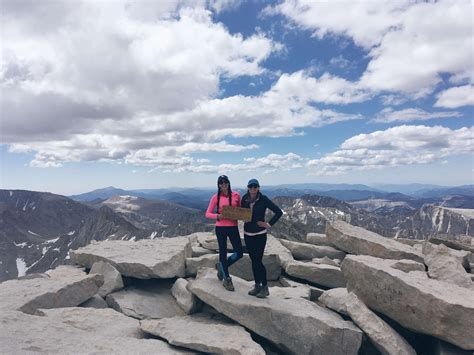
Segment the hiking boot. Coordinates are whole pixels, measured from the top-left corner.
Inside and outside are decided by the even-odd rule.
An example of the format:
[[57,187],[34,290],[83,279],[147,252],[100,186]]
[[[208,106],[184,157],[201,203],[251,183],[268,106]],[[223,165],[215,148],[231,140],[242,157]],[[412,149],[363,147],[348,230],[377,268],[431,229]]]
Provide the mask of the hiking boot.
[[223,265],[219,262],[215,264],[215,268],[217,269],[217,276],[220,281],[222,281],[224,278],[224,274],[222,266]]
[[267,298],[265,297],[269,296],[269,290],[267,285],[263,286],[261,286],[260,290],[256,295],[256,297],[261,298]]
[[227,277],[224,281],[223,284],[224,288],[229,291],[234,291],[235,289],[233,285],[231,277]]
[[248,295],[255,296],[258,294],[261,288],[262,287],[258,284],[255,284],[253,290],[252,288],[249,292],[248,290]]

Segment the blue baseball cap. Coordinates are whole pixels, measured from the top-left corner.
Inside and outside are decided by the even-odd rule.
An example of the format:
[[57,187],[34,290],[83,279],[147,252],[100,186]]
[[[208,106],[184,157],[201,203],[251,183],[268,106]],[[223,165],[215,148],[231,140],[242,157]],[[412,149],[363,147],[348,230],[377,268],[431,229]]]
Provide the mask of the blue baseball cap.
[[257,179],[250,179],[248,182],[247,187],[250,187],[252,185],[257,185],[255,186],[260,187],[259,183]]

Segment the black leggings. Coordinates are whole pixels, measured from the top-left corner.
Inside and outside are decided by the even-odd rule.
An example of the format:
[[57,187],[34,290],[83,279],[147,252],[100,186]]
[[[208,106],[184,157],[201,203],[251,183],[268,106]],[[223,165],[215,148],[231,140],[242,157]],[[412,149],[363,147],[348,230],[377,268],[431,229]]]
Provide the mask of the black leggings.
[[[237,226],[216,226],[215,229],[219,247],[219,260],[222,265],[225,275],[225,277],[229,277],[228,268],[234,263],[240,259],[243,255],[243,249],[240,237],[240,234]],[[227,236],[230,240],[233,248],[233,254],[227,258]]]
[[259,235],[253,236],[249,236],[244,234],[245,243],[250,257],[252,262],[252,269],[255,281],[255,284],[260,284],[266,287],[267,283],[266,269],[262,261],[267,239],[267,233]]

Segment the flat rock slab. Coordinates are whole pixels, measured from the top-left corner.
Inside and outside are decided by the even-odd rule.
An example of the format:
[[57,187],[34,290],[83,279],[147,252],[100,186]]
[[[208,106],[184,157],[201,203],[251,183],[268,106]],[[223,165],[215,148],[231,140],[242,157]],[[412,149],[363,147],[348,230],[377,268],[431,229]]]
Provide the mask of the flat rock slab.
[[116,310],[128,316],[139,319],[157,319],[178,316],[184,316],[186,314],[177,303],[171,292],[171,288],[173,284],[173,280],[157,280],[157,282],[145,282],[141,285],[128,287],[120,291],[108,295],[106,298],[108,305]]
[[104,336],[95,332],[86,331],[62,322],[58,322],[47,317],[28,315],[21,312],[8,311],[2,313],[0,317],[0,336],[1,352],[5,354],[22,354],[29,353],[60,354],[138,354],[183,354],[194,353],[171,346],[164,341],[154,339],[139,339],[122,336]]
[[276,238],[271,235],[267,235],[267,243],[264,251],[264,255],[277,255],[278,257],[281,268],[285,269],[288,263],[294,260],[293,256],[289,250],[281,244],[281,240]]
[[[210,254],[195,258],[186,258],[186,276],[195,276],[200,268],[206,267],[210,268],[214,268],[219,259],[219,254]],[[231,276],[236,276],[245,280],[250,281],[254,279],[251,264],[250,258],[248,254],[244,254],[243,257],[229,268],[229,272]],[[281,275],[281,269],[278,255],[272,254],[264,254],[262,261],[267,271],[267,280],[272,281],[278,280]]]
[[200,246],[192,246],[192,257],[198,257],[209,254],[214,254],[214,251],[204,248]]
[[99,288],[103,283],[103,276],[95,274],[93,275],[88,275],[81,269],[71,266],[61,266],[50,271],[42,277],[38,277],[31,279],[15,280],[11,280],[0,283],[0,308],[3,310],[18,310],[30,314],[34,314],[37,309],[42,308],[75,307],[91,298],[98,292]]
[[323,293],[325,290],[314,286],[292,280],[286,277],[281,276],[279,281],[282,286],[286,288],[300,288],[309,289],[310,293],[310,295],[309,300],[314,301],[318,299]]
[[253,284],[237,278],[233,279],[236,292],[229,292],[225,290],[215,276],[215,270],[209,269],[201,269],[196,278],[188,287],[195,295],[221,313],[281,347],[286,353],[297,354],[357,354],[362,341],[362,333],[352,322],[344,321],[339,315],[308,300],[295,298],[285,299],[271,296],[265,299],[260,299],[246,295]]
[[335,266],[324,264],[317,264],[310,262],[293,261],[288,264],[285,271],[289,275],[298,278],[306,280],[313,283],[332,288],[341,287],[345,287],[345,281],[341,269]]
[[309,287],[305,285],[303,285],[299,287],[271,287],[270,286],[269,291],[272,297],[277,297],[285,299],[298,298],[303,298],[309,300],[310,300],[311,296],[311,291]]
[[411,260],[405,260],[407,259],[403,260],[396,260],[390,261],[390,266],[393,268],[400,270],[404,272],[416,271],[425,272],[425,265],[422,263]]
[[220,354],[240,354],[265,355],[265,352],[261,346],[253,341],[249,333],[241,326],[237,324],[232,324],[214,319],[204,314],[197,314],[190,316],[169,318],[158,320],[144,320],[140,322],[143,331],[167,340],[170,344],[184,347],[198,351],[207,353]]
[[342,264],[342,268],[347,284],[348,290],[354,292],[368,307],[385,315],[407,328],[422,333],[434,336],[467,350],[474,350],[474,339],[472,331],[474,327],[474,292],[466,288],[427,278],[425,273],[414,271],[406,273],[391,267],[391,261],[364,255],[347,255]]
[[190,314],[198,312],[202,306],[202,302],[193,294],[187,289],[188,281],[182,278],[177,279],[172,288],[171,291],[172,294],[176,300],[176,301],[181,308],[186,314]]
[[38,310],[35,315],[46,316],[51,320],[59,323],[63,323],[86,332],[108,337],[130,337],[139,339],[143,338],[143,332],[141,331],[139,321],[116,311],[110,308],[100,309],[72,307],[62,308],[44,310]]
[[438,245],[430,243],[425,243],[423,246],[424,259],[425,263],[428,267],[428,273],[431,278],[450,283],[463,287],[469,288],[474,291],[474,284],[469,273],[467,273],[463,266],[464,258],[458,254],[464,252],[460,251],[454,250],[442,244]]
[[308,233],[306,236],[306,242],[310,244],[324,246],[333,246],[325,234],[315,233]]
[[102,309],[103,308],[108,308],[108,306],[104,299],[100,296],[96,294],[91,298],[84,302],[79,305],[79,307],[92,308]]
[[135,241],[108,240],[89,244],[89,245],[70,252],[71,260],[75,263],[90,269],[94,263],[100,261],[105,261],[111,264],[124,276],[143,279],[154,278],[164,278],[183,277],[185,274],[185,259],[192,256],[191,240],[186,237],[176,237],[172,238],[146,239]]
[[348,298],[349,294],[346,288],[335,288],[323,292],[323,294],[318,298],[318,302],[335,311],[341,314],[348,315],[347,309],[346,304],[347,306]]
[[[199,245],[203,248],[207,249],[211,251],[218,251],[219,249],[217,238],[215,234],[213,233],[209,233],[201,232],[199,233],[195,233],[193,234],[197,236]],[[233,249],[231,243],[229,239],[227,239],[227,250],[230,251]],[[242,245],[244,243],[243,238],[241,238]]]
[[376,348],[384,355],[416,355],[416,351],[410,346],[406,340],[384,321],[373,312],[362,302],[358,298],[353,292],[348,294],[346,307],[348,313],[351,318],[367,335]]
[[104,297],[108,294],[121,289],[124,287],[122,277],[118,270],[113,266],[109,263],[100,261],[93,264],[91,269],[89,273],[92,274],[96,273],[103,275],[104,279],[104,283],[101,287],[98,292],[99,296]]
[[326,257],[320,258],[314,258],[311,260],[313,263],[320,264],[324,264],[340,267],[340,263],[334,260],[336,260],[340,260],[338,259],[333,260],[325,256]]
[[327,224],[326,234],[333,245],[342,250],[350,254],[363,255],[369,255],[381,258],[390,259],[408,259],[420,262],[423,262],[423,255],[418,251],[412,247],[398,242],[392,239],[384,237],[378,234],[356,226],[353,226],[343,221],[338,220]]
[[338,259],[342,260],[346,254],[345,252],[338,250],[333,247],[329,246],[321,246],[298,242],[288,241],[289,240],[280,239],[282,245],[289,249],[295,259],[300,260],[311,260],[314,258],[320,258],[327,257],[331,259]]

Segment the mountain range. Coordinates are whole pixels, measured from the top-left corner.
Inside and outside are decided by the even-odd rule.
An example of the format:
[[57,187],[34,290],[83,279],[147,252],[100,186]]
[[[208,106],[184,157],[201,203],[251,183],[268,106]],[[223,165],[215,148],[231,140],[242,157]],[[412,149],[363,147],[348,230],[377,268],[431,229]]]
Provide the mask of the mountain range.
[[[215,189],[178,189],[136,190],[130,191],[109,187],[84,194],[68,197],[45,192],[18,190],[0,190],[0,281],[32,273],[44,271],[69,261],[68,251],[88,244],[95,240],[114,239],[132,240],[171,237],[190,234],[196,232],[213,230],[213,221],[204,219],[204,210]],[[473,186],[450,188],[449,195],[418,198],[397,192],[377,191],[362,185],[351,185],[343,186],[326,184],[327,190],[317,194],[313,193],[312,187],[321,188],[321,184],[295,186],[282,185],[275,187],[265,187],[264,192],[285,211],[283,217],[270,231],[275,236],[297,241],[304,240],[308,232],[324,233],[327,222],[340,219],[390,238],[425,239],[435,235],[451,238],[471,238],[474,234],[474,198],[470,194]],[[464,195],[453,195],[457,191],[465,191]]]

